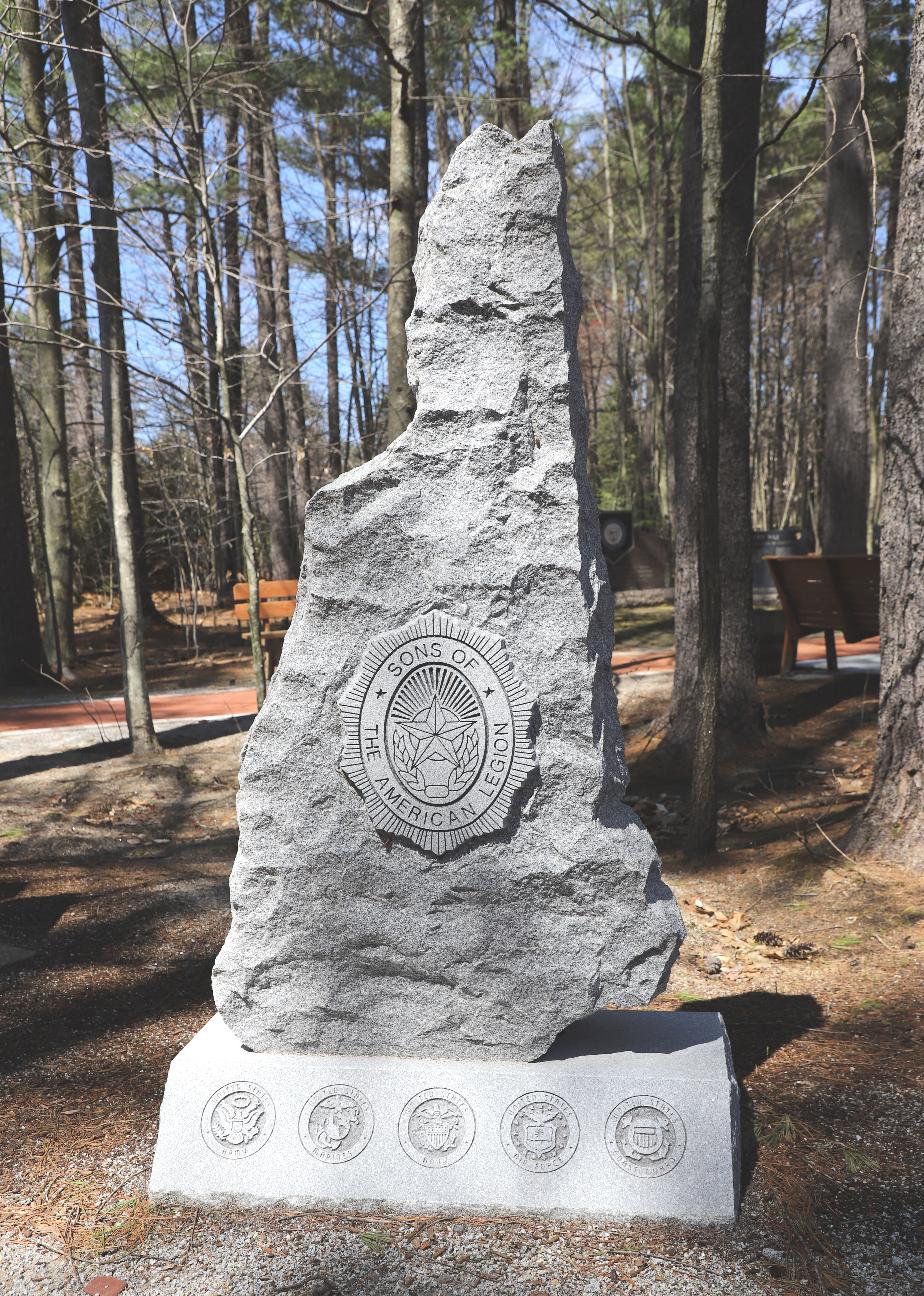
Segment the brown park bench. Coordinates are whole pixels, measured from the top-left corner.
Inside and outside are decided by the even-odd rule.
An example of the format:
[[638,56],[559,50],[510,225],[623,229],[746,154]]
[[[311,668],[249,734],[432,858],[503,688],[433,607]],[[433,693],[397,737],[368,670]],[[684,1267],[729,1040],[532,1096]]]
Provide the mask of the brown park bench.
[[840,630],[848,644],[879,635],[879,595],[880,561],[878,556],[858,555],[806,555],[802,556],[767,556],[764,560],[770,565],[784,615],[785,627],[780,668],[781,674],[787,674],[794,668],[799,638],[820,631],[824,632],[827,666],[832,672],[838,669],[834,632]]
[[[260,580],[258,588],[261,637],[265,674],[268,682],[278,663],[286,631],[294,613],[298,580]],[[246,637],[248,633],[249,610],[248,605],[249,585],[245,582],[233,585],[234,612]]]

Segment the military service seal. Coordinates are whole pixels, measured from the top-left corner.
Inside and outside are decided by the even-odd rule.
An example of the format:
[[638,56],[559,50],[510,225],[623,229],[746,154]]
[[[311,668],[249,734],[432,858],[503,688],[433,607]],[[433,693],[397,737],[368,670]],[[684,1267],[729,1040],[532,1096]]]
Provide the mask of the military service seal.
[[399,1122],[399,1140],[402,1147],[411,1159],[428,1168],[443,1168],[461,1159],[471,1147],[475,1134],[475,1118],[471,1107],[463,1096],[450,1089],[432,1088],[420,1092],[410,1099],[402,1111]]
[[471,840],[504,827],[514,796],[535,764],[529,729],[533,701],[509,657],[503,640],[491,632],[462,624],[443,613],[430,613],[372,640],[361,659],[359,670],[338,701],[345,735],[340,767],[364,798],[373,824],[379,831],[401,837],[439,856]]
[[559,1169],[569,1161],[577,1148],[580,1135],[578,1119],[571,1105],[556,1094],[545,1091],[534,1091],[521,1096],[508,1106],[501,1121],[501,1141],[508,1156],[520,1167],[534,1173],[548,1173]]
[[241,1159],[255,1154],[266,1144],[272,1132],[275,1119],[274,1105],[267,1091],[256,1082],[234,1081],[226,1084],[213,1093],[203,1109],[200,1126],[203,1140],[213,1153],[225,1159]]
[[299,1136],[307,1152],[318,1160],[330,1164],[341,1164],[358,1156],[367,1146],[374,1130],[374,1115],[369,1101],[359,1089],[345,1084],[326,1086],[314,1093],[303,1106],[299,1121]]
[[606,1122],[605,1141],[612,1158],[622,1169],[635,1176],[649,1178],[659,1177],[673,1170],[682,1158],[686,1145],[686,1129],[679,1115],[665,1100],[652,1096],[639,1096],[625,1100],[612,1110]]

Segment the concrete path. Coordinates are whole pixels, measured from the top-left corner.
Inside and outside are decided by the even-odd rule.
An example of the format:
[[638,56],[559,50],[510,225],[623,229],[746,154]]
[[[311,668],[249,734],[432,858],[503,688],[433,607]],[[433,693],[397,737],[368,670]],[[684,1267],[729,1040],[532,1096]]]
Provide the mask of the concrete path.
[[[73,699],[24,705],[0,706],[0,733],[13,731],[54,729],[89,726],[120,727],[124,731],[119,736],[127,736],[124,700],[120,695],[99,700]],[[256,695],[253,687],[237,687],[232,689],[174,692],[151,695],[151,706],[155,721],[226,717],[252,714],[256,709]]]
[[[116,740],[127,737],[124,700],[120,695],[103,699],[68,698],[67,700],[0,706],[0,735],[31,733],[46,731],[48,736],[63,729],[81,729],[97,741]],[[246,686],[219,690],[195,690],[154,694],[150,699],[157,729],[169,727],[166,722],[225,719],[253,715],[256,710],[255,689]],[[643,649],[615,652],[612,659],[614,674],[625,675],[646,672],[672,671],[674,666],[674,648]],[[880,667],[879,638],[848,646],[838,634],[837,649],[841,670],[878,673]],[[800,641],[797,666],[822,670],[826,668],[823,636],[813,636]]]
[[[614,673],[621,675],[652,671],[672,671],[674,666],[674,648],[614,652],[612,660]],[[868,673],[878,673],[880,669],[880,642],[878,636],[858,643],[846,644],[842,635],[837,633],[836,641],[839,669],[846,671],[858,671]],[[826,669],[825,649],[823,635],[804,637],[798,644],[797,668]]]

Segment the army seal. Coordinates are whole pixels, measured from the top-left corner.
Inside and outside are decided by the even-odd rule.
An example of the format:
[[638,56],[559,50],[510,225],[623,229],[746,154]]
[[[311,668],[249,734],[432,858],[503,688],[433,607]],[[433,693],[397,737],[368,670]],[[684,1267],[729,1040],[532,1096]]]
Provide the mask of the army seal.
[[534,702],[510,659],[503,640],[491,632],[463,624],[442,613],[430,613],[372,640],[362,656],[358,671],[339,700],[344,739],[340,767],[362,796],[376,830],[405,839],[439,856],[468,841],[503,829],[515,794],[535,764],[529,724]]
[[258,1083],[243,1081],[234,1081],[226,1084],[213,1093],[203,1109],[200,1126],[203,1139],[209,1149],[218,1156],[228,1159],[241,1159],[255,1154],[266,1144],[272,1132],[275,1119],[275,1109],[269,1094]]

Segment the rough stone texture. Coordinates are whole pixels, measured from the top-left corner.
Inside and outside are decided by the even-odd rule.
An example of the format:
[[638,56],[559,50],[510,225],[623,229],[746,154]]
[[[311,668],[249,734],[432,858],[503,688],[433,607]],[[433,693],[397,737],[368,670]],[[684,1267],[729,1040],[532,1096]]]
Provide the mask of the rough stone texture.
[[[600,1012],[565,1032],[548,1057],[534,1063],[255,1054],[244,1051],[218,1017],[206,1025],[170,1065],[149,1192],[155,1200],[199,1205],[288,1206],[299,1209],[505,1214],[614,1219],[637,1217],[731,1222],[737,1214],[739,1190],[739,1093],[722,1020],[716,1013]],[[413,1112],[438,1106],[459,1121],[443,1150],[421,1152],[424,1138],[445,1139],[442,1129],[413,1128]],[[238,1098],[249,1126],[233,1132],[227,1117],[212,1123],[217,1094],[228,1104]],[[332,1096],[354,1120],[330,1126],[332,1148],[317,1149]]]
[[[240,846],[231,881],[233,924],[214,971],[215,1002],[226,1023],[253,1050],[529,1060],[540,1056],[563,1027],[604,1004],[643,1005],[663,987],[684,930],[649,835],[620,799],[627,779],[611,678],[612,600],[604,581],[595,506],[586,474],[586,419],[575,347],[581,295],[567,240],[562,153],[549,123],[540,123],[519,143],[492,125],[482,127],[460,146],[423,221],[415,272],[419,291],[407,334],[418,412],[409,430],[384,453],[320,490],[307,508],[305,553],[297,609],[268,698],[247,740],[239,794]],[[337,703],[370,639],[435,609],[503,637],[515,668],[538,703],[534,716],[536,771],[515,802],[504,830],[441,858],[376,833],[361,798],[338,768],[342,739]]]

